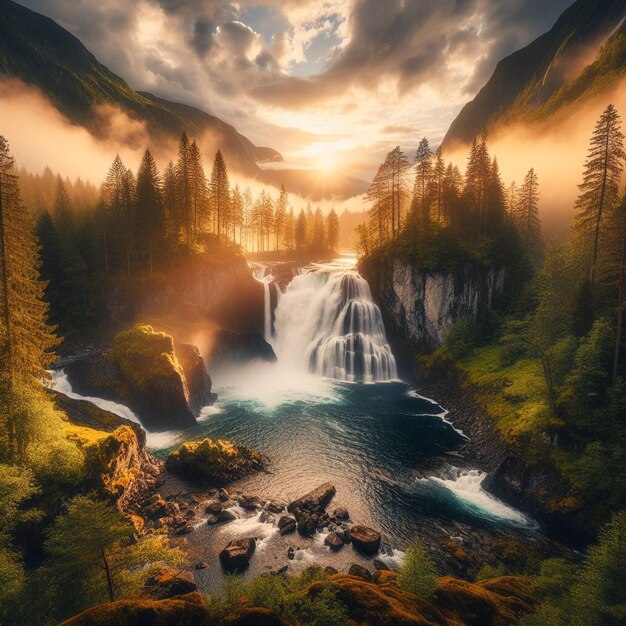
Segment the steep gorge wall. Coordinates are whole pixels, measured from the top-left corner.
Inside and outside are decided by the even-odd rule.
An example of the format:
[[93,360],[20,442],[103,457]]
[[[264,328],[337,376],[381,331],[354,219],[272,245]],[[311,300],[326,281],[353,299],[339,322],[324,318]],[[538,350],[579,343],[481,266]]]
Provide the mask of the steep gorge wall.
[[451,325],[463,318],[469,318],[474,324],[483,319],[493,305],[494,299],[504,288],[505,271],[501,268],[487,267],[468,262],[460,273],[432,272],[418,268],[408,259],[396,257],[388,259],[366,262],[361,268],[361,272],[368,281],[375,299],[384,313],[391,333],[407,338],[412,345],[431,350],[441,346]]
[[224,252],[222,259],[211,259],[199,255],[181,259],[167,273],[143,278],[110,281],[103,295],[107,318],[117,324],[128,324],[141,315],[170,315],[179,318],[211,318],[224,327],[237,331],[254,332],[263,330],[264,300],[263,286],[255,280],[243,256]]

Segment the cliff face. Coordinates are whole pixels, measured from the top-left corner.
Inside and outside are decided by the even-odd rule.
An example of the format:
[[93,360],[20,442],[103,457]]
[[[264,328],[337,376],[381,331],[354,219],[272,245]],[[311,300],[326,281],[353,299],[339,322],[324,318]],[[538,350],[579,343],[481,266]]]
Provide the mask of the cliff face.
[[117,325],[131,323],[140,315],[153,316],[173,316],[179,319],[211,318],[223,327],[239,332],[257,332],[263,330],[264,300],[263,286],[254,279],[244,257],[240,255],[224,252],[221,259],[205,258],[201,256],[192,256],[180,260],[165,274],[147,278],[111,281],[103,296],[102,306],[106,313],[106,318]]
[[480,321],[492,306],[494,298],[503,289],[505,274],[504,269],[485,268],[476,264],[466,264],[462,272],[458,274],[431,272],[416,268],[408,259],[394,258],[363,267],[362,272],[370,284],[374,297],[386,316],[391,331],[408,339],[411,344],[430,350],[435,349],[443,344],[447,332],[451,325],[462,318],[468,318],[474,323]]

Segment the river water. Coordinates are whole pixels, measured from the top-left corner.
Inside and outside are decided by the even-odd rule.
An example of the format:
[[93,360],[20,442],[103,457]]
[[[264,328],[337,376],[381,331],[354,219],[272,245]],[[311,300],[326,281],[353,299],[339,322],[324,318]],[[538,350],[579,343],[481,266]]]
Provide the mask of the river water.
[[[239,491],[287,502],[330,480],[338,490],[331,507],[347,507],[353,520],[380,530],[384,536],[388,559],[396,559],[426,525],[454,521],[480,528],[533,528],[531,519],[494,498],[480,488],[484,473],[464,466],[456,451],[466,438],[445,420],[446,410],[434,401],[424,398],[397,377],[396,364],[386,337],[381,314],[371,297],[368,284],[356,273],[352,258],[343,258],[329,264],[310,266],[299,271],[287,285],[277,286],[277,306],[271,311],[268,268],[255,267],[256,277],[267,285],[265,335],[277,354],[278,363],[254,363],[226,371],[210,371],[219,402],[204,409],[195,427],[181,432],[148,433],[148,444],[154,453],[163,455],[184,440],[219,436],[261,451],[269,460],[269,472],[254,475],[236,484]],[[204,553],[215,554],[230,538],[250,534],[266,538],[266,559],[256,559],[251,574],[283,562],[288,538],[280,538],[273,522],[263,523],[258,514],[238,510],[241,519],[217,528],[200,525],[189,541]],[[323,541],[299,539],[301,562],[324,561]],[[88,399],[126,418],[137,419],[126,407],[92,398]],[[59,391],[73,395],[64,374],[56,371],[53,384]],[[198,575],[205,578],[205,588],[212,588],[218,572],[211,568]],[[358,561],[350,549],[351,562]]]

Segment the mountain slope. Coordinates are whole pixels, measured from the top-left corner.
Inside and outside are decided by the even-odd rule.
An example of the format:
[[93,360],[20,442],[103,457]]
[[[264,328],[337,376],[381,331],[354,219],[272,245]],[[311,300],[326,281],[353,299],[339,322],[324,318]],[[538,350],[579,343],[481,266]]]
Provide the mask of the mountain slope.
[[[444,149],[452,148],[456,145],[466,145],[485,128],[494,126],[501,122],[531,116],[540,111],[548,112],[557,103],[556,94],[563,94],[564,87],[577,81],[603,44],[610,38],[610,45],[621,32],[620,26],[626,16],[626,0],[578,0],[561,15],[551,30],[538,38],[526,47],[500,61],[491,77],[472,102],[466,104],[449,129],[443,143]],[[580,82],[568,94],[582,97],[598,81],[594,80],[588,83]],[[626,58],[622,55],[619,62],[623,67],[626,63]],[[598,66],[597,70],[604,71],[608,68]]]
[[40,90],[70,122],[87,128],[98,138],[106,133],[98,107],[102,105],[109,105],[119,108],[132,118],[144,122],[149,133],[154,139],[177,138],[184,129],[192,136],[199,137],[209,131],[215,144],[223,149],[228,161],[245,174],[263,176],[255,162],[282,160],[279,153],[269,148],[259,148],[229,125],[215,117],[189,106],[170,102],[151,95],[134,91],[126,82],[103,65],[83,45],[80,41],[52,20],[9,0],[0,0],[0,77],[14,78]]

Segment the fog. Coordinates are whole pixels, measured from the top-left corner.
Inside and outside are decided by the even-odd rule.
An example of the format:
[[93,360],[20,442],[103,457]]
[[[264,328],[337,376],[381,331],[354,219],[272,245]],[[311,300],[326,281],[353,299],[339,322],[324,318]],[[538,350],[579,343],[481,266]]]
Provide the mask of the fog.
[[[574,204],[578,194],[578,185],[581,181],[590,138],[597,121],[608,104],[613,103],[626,120],[626,93],[623,88],[625,80],[612,90],[585,102],[568,106],[549,118],[539,122],[496,128],[487,139],[491,156],[497,157],[504,183],[508,187],[513,180],[520,186],[528,170],[534,166],[539,178],[541,196],[539,206],[545,235],[561,237],[566,234],[574,213]],[[445,158],[455,161],[464,172],[468,150],[448,152]]]
[[[146,146],[150,147],[162,172],[170,159],[176,160],[176,141],[161,142],[155,147],[143,122],[130,118],[124,111],[110,105],[101,105],[95,109],[98,132],[102,136],[97,138],[84,128],[70,123],[44,95],[16,80],[0,81],[0,133],[6,137],[17,163],[33,173],[39,173],[47,166],[64,178],[87,180],[98,186],[102,183],[116,154],[120,155],[125,165],[136,173]],[[227,161],[231,186],[238,184],[241,188],[250,187],[255,198],[264,189],[276,196],[279,189],[255,179],[238,174]],[[363,198],[359,196],[347,200],[329,199],[311,203],[315,209],[319,205],[326,214],[334,207],[337,211],[349,210],[358,212],[364,208]],[[219,146],[219,140],[209,131],[196,138],[202,151],[206,174],[210,176],[214,152]],[[309,199],[290,192],[290,202],[296,211],[307,206]]]

